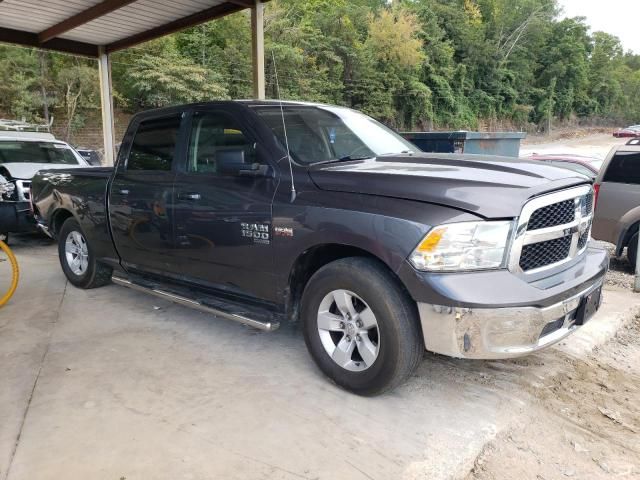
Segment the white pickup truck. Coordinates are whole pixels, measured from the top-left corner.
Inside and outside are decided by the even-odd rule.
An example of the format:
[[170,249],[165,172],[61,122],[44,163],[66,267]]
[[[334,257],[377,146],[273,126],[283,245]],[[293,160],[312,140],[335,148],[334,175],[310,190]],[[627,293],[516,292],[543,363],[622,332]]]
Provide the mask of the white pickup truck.
[[88,162],[68,144],[57,139],[50,133],[15,131],[0,131],[0,237],[6,238],[9,232],[18,232],[35,230],[36,225],[32,218],[30,203],[30,192],[31,180],[39,170],[90,166]]

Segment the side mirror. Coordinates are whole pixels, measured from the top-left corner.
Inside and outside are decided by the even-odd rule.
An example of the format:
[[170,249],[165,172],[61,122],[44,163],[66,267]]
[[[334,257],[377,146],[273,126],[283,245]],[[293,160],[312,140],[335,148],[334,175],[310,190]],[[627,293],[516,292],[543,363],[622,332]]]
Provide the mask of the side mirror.
[[241,176],[252,176],[257,177],[266,175],[268,171],[268,166],[259,164],[247,162],[245,149],[242,147],[235,147],[227,149],[218,149],[216,152],[216,163],[218,172],[225,174]]

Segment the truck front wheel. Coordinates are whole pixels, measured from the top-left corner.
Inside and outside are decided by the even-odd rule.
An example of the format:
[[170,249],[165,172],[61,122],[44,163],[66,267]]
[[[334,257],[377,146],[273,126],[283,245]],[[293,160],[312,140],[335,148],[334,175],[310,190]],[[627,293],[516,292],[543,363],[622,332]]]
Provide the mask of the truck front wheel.
[[305,342],[315,362],[324,373],[341,387],[360,395],[377,395],[400,384],[413,373],[423,356],[424,348],[415,305],[383,266],[374,260],[362,257],[353,257],[335,261],[323,267],[312,276],[305,288],[302,299],[302,317]]
[[112,269],[96,261],[96,259],[91,247],[87,241],[85,235],[77,221],[73,218],[68,218],[64,223],[58,234],[58,249],[60,262],[63,270],[68,280],[77,287],[87,289],[99,287],[109,283],[112,273]]

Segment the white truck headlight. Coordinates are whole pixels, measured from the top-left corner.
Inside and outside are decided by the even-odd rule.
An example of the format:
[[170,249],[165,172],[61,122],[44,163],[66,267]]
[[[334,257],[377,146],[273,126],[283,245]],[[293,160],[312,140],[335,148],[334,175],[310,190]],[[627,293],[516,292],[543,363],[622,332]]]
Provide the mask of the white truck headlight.
[[479,221],[445,224],[432,228],[414,250],[410,257],[410,261],[416,269],[427,271],[462,271],[501,268],[505,266],[511,229],[513,225],[513,221]]
[[13,194],[15,190],[15,185],[7,180],[4,176],[0,175],[0,201],[10,198]]

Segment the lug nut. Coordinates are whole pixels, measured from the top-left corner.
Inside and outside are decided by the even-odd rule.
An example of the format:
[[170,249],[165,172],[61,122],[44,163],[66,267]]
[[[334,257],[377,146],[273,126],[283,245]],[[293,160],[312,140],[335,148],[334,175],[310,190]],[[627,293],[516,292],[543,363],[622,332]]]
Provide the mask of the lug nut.
[[360,320],[359,319],[356,323],[356,324],[358,328],[362,328],[363,326],[363,322]]
[[356,341],[359,341],[357,342],[361,341],[361,337],[358,333],[356,336]]
[[345,327],[345,326],[344,322],[340,322],[340,326],[339,324],[340,329],[344,329]]
[[345,339],[347,342],[351,342],[351,338],[348,334],[345,338]]

